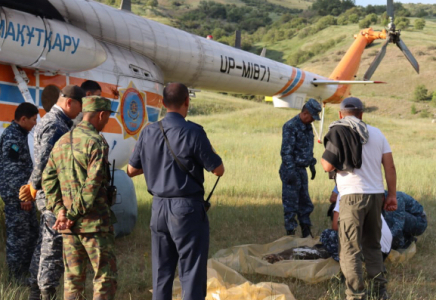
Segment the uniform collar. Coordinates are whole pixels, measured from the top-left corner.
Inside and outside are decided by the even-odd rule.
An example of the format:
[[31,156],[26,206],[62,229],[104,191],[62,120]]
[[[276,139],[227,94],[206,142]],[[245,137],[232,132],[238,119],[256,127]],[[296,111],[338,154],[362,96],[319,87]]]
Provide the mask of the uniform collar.
[[51,108],[50,112],[52,112],[56,115],[58,116],[65,121],[66,124],[71,128],[72,124],[73,126],[73,121],[67,116],[62,108],[56,104]]
[[100,133],[96,130],[96,129],[90,122],[83,120],[78,124],[77,124],[76,128],[78,127],[82,127],[80,128],[91,130],[98,134]]
[[22,132],[24,136],[27,136],[29,132],[18,124],[17,121],[16,123],[14,119],[13,121],[12,121],[10,126],[14,126],[12,127],[15,128],[21,132],[21,134]]
[[181,114],[174,112],[167,112],[167,113],[165,117],[165,118],[174,119],[181,120],[185,120],[185,119]]

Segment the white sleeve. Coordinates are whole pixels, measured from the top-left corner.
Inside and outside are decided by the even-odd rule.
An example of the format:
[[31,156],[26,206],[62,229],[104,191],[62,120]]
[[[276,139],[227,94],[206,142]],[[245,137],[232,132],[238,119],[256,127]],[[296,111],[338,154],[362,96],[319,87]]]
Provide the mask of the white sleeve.
[[339,204],[341,197],[339,192],[338,195],[336,203],[333,211],[336,212],[340,213],[339,212]]
[[383,134],[381,132],[381,134],[383,138],[383,147],[382,151],[383,154],[387,153],[391,153],[392,152],[390,147],[389,143]]

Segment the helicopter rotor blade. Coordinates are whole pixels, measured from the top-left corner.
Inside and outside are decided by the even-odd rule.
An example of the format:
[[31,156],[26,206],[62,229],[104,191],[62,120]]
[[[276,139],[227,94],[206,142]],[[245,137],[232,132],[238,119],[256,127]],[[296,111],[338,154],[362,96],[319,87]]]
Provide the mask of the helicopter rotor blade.
[[373,61],[368,69],[364,75],[364,76],[363,80],[366,81],[370,80],[370,79],[377,68],[384,57],[386,53],[386,48],[390,41],[390,40],[388,37]]
[[394,20],[394,9],[393,0],[387,0],[387,13],[388,17],[392,18],[391,19],[391,22],[395,21]]
[[417,73],[419,74],[419,65],[418,63],[412,54],[403,41],[399,38],[398,37],[398,41],[395,43],[397,46],[403,53]]

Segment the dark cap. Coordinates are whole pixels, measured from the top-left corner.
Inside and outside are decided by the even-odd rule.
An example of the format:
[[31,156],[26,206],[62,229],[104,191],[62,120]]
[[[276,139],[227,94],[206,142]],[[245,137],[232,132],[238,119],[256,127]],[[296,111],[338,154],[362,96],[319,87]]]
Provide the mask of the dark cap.
[[315,121],[316,120],[320,120],[319,113],[321,110],[321,106],[319,103],[319,102],[312,98],[310,98],[304,107],[307,109]]
[[82,102],[82,98],[86,96],[86,94],[83,89],[76,85],[66,85],[61,91],[61,95],[66,98],[70,98],[79,101],[81,104]]
[[114,114],[114,110],[113,112],[111,106],[111,102],[109,99],[99,96],[87,96],[89,97],[84,97],[83,100],[82,112],[90,112],[105,111],[109,111]]
[[359,99],[355,97],[348,97],[341,102],[340,106],[340,110],[363,110],[363,104],[360,99]]

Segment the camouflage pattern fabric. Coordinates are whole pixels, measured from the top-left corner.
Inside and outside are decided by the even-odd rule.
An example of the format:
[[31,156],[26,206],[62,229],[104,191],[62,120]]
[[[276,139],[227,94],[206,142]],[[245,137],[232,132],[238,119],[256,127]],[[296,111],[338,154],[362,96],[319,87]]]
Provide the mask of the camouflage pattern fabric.
[[28,132],[13,120],[12,123],[4,131],[0,139],[0,194],[5,205],[4,209],[6,230],[6,259],[9,270],[9,276],[21,281],[28,271],[33,252],[35,248],[38,237],[38,225],[35,204],[29,212],[21,209],[20,201],[18,197],[20,187],[28,182],[33,166],[27,139]]
[[[33,254],[31,265],[29,270],[31,274],[29,280],[30,284],[34,284],[38,282],[40,289],[44,289],[58,286],[60,278],[63,273],[63,264],[61,259],[62,247],[61,234],[50,229],[55,224],[55,216],[45,208],[45,196],[41,184],[43,171],[46,165],[51,151],[54,145],[61,136],[70,130],[73,123],[71,119],[65,115],[63,111],[59,106],[55,105],[51,109],[41,120],[35,127],[34,140],[34,154],[35,164],[29,181],[34,188],[38,190],[36,198],[37,209],[42,212],[40,222],[40,236]],[[46,243],[48,241],[41,250],[41,244]],[[38,278],[42,279],[41,284]]]
[[[415,237],[420,235],[427,229],[427,219],[422,205],[412,197],[405,193],[401,192],[397,192],[396,196],[397,200],[397,210],[392,212],[384,212],[385,219],[391,231],[393,238],[392,245],[392,249],[403,249],[408,248],[411,243],[415,240]],[[387,196],[387,191],[385,191],[385,196]]]
[[101,232],[111,232],[113,229],[114,215],[108,204],[107,189],[109,182],[108,146],[105,140],[89,122],[83,120],[73,131],[73,143],[74,159],[71,152],[70,134],[65,134],[56,144],[43,174],[43,185],[47,199],[47,208],[56,214],[62,209],[67,209],[66,217],[75,222],[71,230],[62,232],[84,233]]
[[5,215],[6,235],[7,233],[6,244],[6,259],[9,270],[9,275],[19,281],[23,280],[27,274],[35,247],[37,242],[39,232],[35,206],[34,204],[31,211],[26,211],[22,210],[18,199],[4,199],[5,205],[4,209]]
[[320,242],[324,245],[323,246],[328,252],[335,261],[339,262],[339,247],[338,232],[332,229],[325,229],[321,234],[320,238]]
[[282,199],[284,210],[285,228],[289,231],[295,230],[298,225],[294,217],[297,216],[301,225],[306,225],[311,226],[310,215],[313,210],[313,205],[308,192],[308,181],[306,167],[316,164],[316,160],[313,156],[314,136],[312,128],[310,124],[304,124],[301,120],[299,115],[296,116],[284,124],[281,151],[282,162],[279,172],[282,183]]
[[27,184],[27,183],[32,172],[33,165],[28,145],[28,141],[27,138],[28,132],[18,124],[13,121],[4,131],[0,139],[0,179],[0,195],[2,199],[7,199],[13,201],[20,201],[18,197],[20,186]]
[[65,115],[63,111],[59,106],[55,105],[51,109],[41,120],[35,127],[34,138],[34,154],[35,164],[30,178],[30,182],[34,188],[38,191],[36,199],[38,209],[41,211],[45,208],[45,198],[43,194],[41,183],[42,179],[42,174],[49,158],[50,153],[54,145],[62,135],[69,131],[74,122],[71,119]]
[[86,274],[86,266],[89,259],[94,271],[94,287],[93,300],[108,300],[115,299],[115,295],[117,287],[117,277],[116,258],[114,252],[114,233],[97,232],[99,233],[67,234],[63,234],[63,254],[65,267],[64,284],[64,300],[80,300],[85,299],[84,295]]

